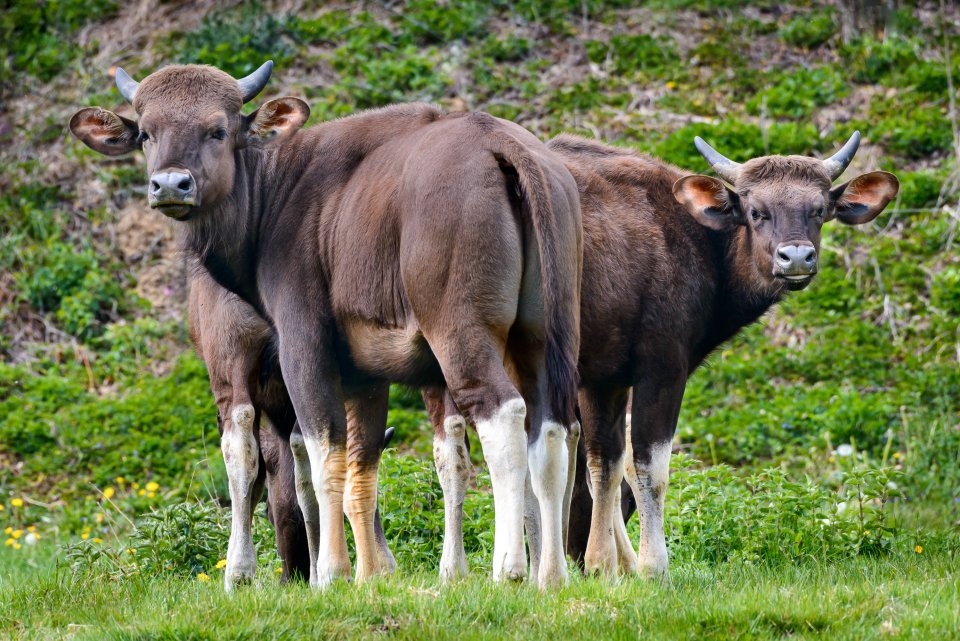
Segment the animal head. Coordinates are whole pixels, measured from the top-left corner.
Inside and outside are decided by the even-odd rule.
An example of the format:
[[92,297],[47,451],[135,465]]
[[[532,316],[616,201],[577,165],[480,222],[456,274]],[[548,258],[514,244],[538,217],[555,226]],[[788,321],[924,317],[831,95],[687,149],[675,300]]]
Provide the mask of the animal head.
[[117,68],[116,83],[122,96],[134,106],[138,119],[134,121],[98,107],[84,108],[71,117],[70,128],[75,136],[96,151],[113,157],[142,148],[147,160],[148,204],[171,218],[185,220],[222,202],[232,189],[236,172],[236,151],[291,133],[301,127],[309,115],[309,108],[302,100],[287,97],[268,101],[250,115],[241,114],[241,107],[261,91],[271,75],[272,61],[268,61],[252,74],[239,80],[213,67],[202,65],[175,65],[162,68],[138,83],[121,69]]
[[753,260],[753,273],[770,285],[780,284],[790,290],[804,289],[817,273],[822,224],[835,219],[848,226],[872,221],[898,193],[899,182],[893,174],[883,171],[870,172],[834,187],[831,183],[839,177],[850,163],[859,146],[860,134],[856,131],[837,153],[825,160],[799,156],[764,156],[741,164],[728,159],[697,136],[694,143],[717,174],[732,187],[715,178],[701,175],[686,176],[677,181],[673,188],[674,197],[702,224],[715,230],[732,230],[739,226],[745,228],[750,256],[735,256],[735,261]]

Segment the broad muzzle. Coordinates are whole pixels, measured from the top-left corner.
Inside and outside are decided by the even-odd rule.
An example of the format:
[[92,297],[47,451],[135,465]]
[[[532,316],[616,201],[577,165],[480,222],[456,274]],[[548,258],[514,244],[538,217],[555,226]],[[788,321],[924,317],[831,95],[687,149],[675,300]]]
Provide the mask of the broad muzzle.
[[775,253],[774,275],[784,280],[790,289],[801,289],[809,283],[818,270],[818,260],[816,248],[812,244],[804,243],[783,243],[778,246]]
[[175,218],[182,218],[196,202],[197,188],[196,182],[190,172],[170,170],[172,171],[157,172],[151,175],[148,194],[148,202],[151,207],[159,210],[166,215]]

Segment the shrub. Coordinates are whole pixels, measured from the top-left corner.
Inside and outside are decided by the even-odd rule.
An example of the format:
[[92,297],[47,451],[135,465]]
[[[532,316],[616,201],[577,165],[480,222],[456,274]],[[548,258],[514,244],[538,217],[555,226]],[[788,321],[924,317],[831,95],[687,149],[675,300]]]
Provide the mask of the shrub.
[[899,532],[890,513],[889,499],[899,495],[896,483],[901,477],[889,468],[858,466],[835,470],[833,487],[826,487],[808,479],[792,480],[780,469],[770,468],[742,478],[729,467],[722,465],[700,470],[692,459],[679,454],[673,457],[673,469],[665,513],[668,546],[674,559],[715,563],[728,561],[773,564],[813,560],[824,562],[864,554],[877,554],[891,550]]
[[775,118],[789,118],[796,119],[808,117],[819,107],[832,104],[848,93],[847,83],[839,72],[833,67],[822,66],[809,69],[802,68],[782,75],[776,83],[763,90],[750,99],[746,105],[748,113],[759,114],[765,112]]
[[768,154],[808,154],[816,150],[821,144],[816,128],[809,124],[775,123],[768,128],[766,137],[758,125],[729,118],[714,125],[698,123],[684,126],[668,135],[664,140],[654,146],[652,151],[657,156],[681,167],[691,170],[706,169],[705,161],[694,146],[694,137],[699,135],[721,153],[735,161],[740,162]]
[[886,116],[872,123],[864,123],[864,128],[870,124],[874,135],[889,152],[910,159],[921,159],[937,152],[949,151],[953,144],[953,136],[950,124],[941,107],[934,105],[924,105],[915,107],[907,112],[901,111]]
[[66,71],[68,67],[81,53],[81,49],[70,39],[71,35],[94,18],[101,19],[114,13],[118,5],[112,0],[48,0],[44,2],[20,2],[6,3],[0,21],[0,31],[3,43],[0,47],[4,82],[14,73],[25,73],[47,81]]
[[839,20],[835,9],[829,7],[806,13],[798,14],[786,22],[780,29],[780,34],[784,41],[793,46],[808,49],[814,49],[828,42],[838,31]]
[[613,71],[619,75],[633,73],[654,78],[671,77],[675,74],[674,68],[680,60],[673,43],[662,38],[656,39],[647,34],[619,34],[610,38],[609,42],[590,40],[586,42],[587,53],[590,60],[595,63],[601,64],[609,62]]
[[944,182],[943,173],[931,171],[914,171],[912,172],[896,172],[901,185],[898,197],[900,206],[904,208],[920,208],[932,206],[937,202]]
[[270,58],[278,65],[285,65],[293,56],[293,50],[288,42],[292,29],[288,26],[289,20],[286,16],[278,16],[264,10],[258,1],[247,0],[237,8],[212,12],[204,18],[199,29],[187,37],[182,34],[176,34],[168,38],[164,45],[174,59],[182,63],[211,64],[239,78],[250,73]]
[[405,30],[422,43],[433,44],[449,43],[455,40],[467,40],[484,35],[489,8],[487,3],[476,0],[469,0],[451,3],[434,0],[408,0],[401,14]]
[[854,42],[841,48],[840,52],[845,61],[845,68],[854,82],[863,83],[881,83],[900,70],[909,68],[919,62],[916,42],[902,37],[895,36],[879,41],[868,35]]

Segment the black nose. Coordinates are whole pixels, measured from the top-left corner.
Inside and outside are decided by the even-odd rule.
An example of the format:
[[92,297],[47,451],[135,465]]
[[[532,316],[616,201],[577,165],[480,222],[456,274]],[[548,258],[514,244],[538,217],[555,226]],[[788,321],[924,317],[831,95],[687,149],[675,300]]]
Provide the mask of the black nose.
[[817,251],[812,245],[804,244],[782,244],[777,247],[776,254],[776,261],[779,273],[786,275],[805,275],[815,273],[817,265]]
[[149,198],[151,205],[178,204],[192,204],[195,198],[196,190],[196,184],[191,174],[184,171],[155,172],[150,178]]

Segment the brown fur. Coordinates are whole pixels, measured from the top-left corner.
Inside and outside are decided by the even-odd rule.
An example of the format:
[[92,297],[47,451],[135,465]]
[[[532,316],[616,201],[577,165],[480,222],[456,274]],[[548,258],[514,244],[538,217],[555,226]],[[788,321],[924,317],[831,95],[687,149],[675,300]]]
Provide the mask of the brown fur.
[[[576,186],[568,171],[526,129],[484,114],[445,114],[429,105],[401,105],[368,112],[298,131],[309,111],[302,102],[288,97],[268,102],[248,117],[239,113],[239,92],[228,75],[211,67],[168,66],[141,81],[134,98],[139,124],[95,108],[77,112],[70,128],[88,145],[108,155],[132,150],[129,140],[143,141],[150,181],[175,174],[192,180],[191,199],[178,204],[167,195],[153,203],[179,222],[185,246],[220,284],[250,304],[277,332],[280,364],[304,437],[325,450],[325,485],[316,492],[329,522],[320,524],[331,565],[321,582],[347,571],[342,521],[335,518],[344,488],[370,486],[344,464],[347,433],[345,405],[363,401],[363,420],[378,421],[386,415],[386,381],[448,385],[459,409],[475,421],[486,419],[511,399],[524,396],[529,437],[535,440],[545,419],[569,426],[574,420],[579,334],[580,217]],[[365,530],[376,496],[362,496],[362,510],[347,515]],[[383,425],[361,425],[367,451],[376,451]],[[119,121],[129,133],[115,135]]]
[[[297,430],[295,414],[275,360],[273,334],[269,326],[251,307],[216,283],[204,269],[197,267],[192,271],[189,301],[189,326],[191,339],[199,356],[206,364],[218,412],[218,429],[222,436],[235,406],[250,403],[257,409],[255,432],[260,448],[259,488],[266,482],[269,519],[275,527],[278,552],[282,563],[281,584],[293,579],[304,580],[309,576],[309,554],[303,516],[297,503],[293,459],[289,442],[292,431]],[[378,541],[387,549],[378,512],[374,525]],[[383,445],[387,444],[391,435],[385,435]],[[261,429],[266,418],[267,429]]]
[[[258,486],[262,487],[265,476],[268,495],[268,513],[275,527],[277,544],[282,564],[281,582],[309,577],[309,557],[302,513],[296,503],[293,462],[288,439],[294,427],[295,417],[278,371],[262,372],[261,364],[271,336],[270,328],[246,303],[222,288],[200,267],[192,273],[189,301],[189,325],[191,339],[198,354],[207,366],[211,387],[217,406],[218,429],[221,434],[228,428],[234,406],[251,403],[256,409],[255,433],[260,447],[260,460]],[[260,429],[263,417],[268,419],[268,429]]]
[[[754,321],[786,294],[788,286],[774,269],[772,254],[783,241],[811,243],[818,251],[822,222],[858,208],[867,209],[872,220],[896,193],[896,178],[884,172],[874,172],[833,189],[820,161],[803,157],[763,157],[746,162],[733,191],[712,178],[706,194],[687,194],[715,208],[706,212],[683,204],[681,194],[673,195],[688,173],[638,153],[571,136],[559,136],[547,145],[564,160],[580,187],[584,227],[584,263],[581,316],[580,407],[584,434],[568,540],[568,552],[580,562],[586,549],[591,499],[586,487],[586,450],[602,459],[606,475],[624,450],[624,410],[628,391],[632,386],[632,447],[636,464],[649,463],[649,446],[672,439],[687,378],[717,346]],[[883,186],[864,196],[847,193],[847,185],[865,185],[873,179]],[[625,517],[632,509],[629,487],[622,487]],[[811,216],[819,204],[826,208],[822,217]],[[750,212],[760,209],[767,218],[754,218]]]

